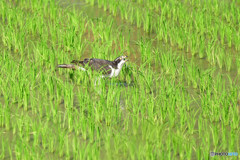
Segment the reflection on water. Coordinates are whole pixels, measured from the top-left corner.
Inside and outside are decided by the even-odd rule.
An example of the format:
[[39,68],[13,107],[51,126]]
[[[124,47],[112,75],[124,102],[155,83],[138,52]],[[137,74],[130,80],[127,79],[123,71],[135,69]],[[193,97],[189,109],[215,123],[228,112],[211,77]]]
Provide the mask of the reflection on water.
[[134,82],[126,83],[128,82],[109,82],[108,85],[120,87],[129,87],[134,86]]

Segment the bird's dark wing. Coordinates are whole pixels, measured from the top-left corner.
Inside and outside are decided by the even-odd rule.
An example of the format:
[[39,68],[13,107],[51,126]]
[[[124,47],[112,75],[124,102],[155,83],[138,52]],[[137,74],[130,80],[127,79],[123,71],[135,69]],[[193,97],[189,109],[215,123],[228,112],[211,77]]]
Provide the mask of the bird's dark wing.
[[107,75],[111,73],[111,67],[110,69],[109,65],[114,65],[113,68],[115,68],[115,64],[113,64],[113,62],[106,60],[100,59],[90,58],[92,59],[87,58],[82,61],[76,60],[74,60],[70,63],[73,63],[77,65],[81,65],[83,67],[91,67],[91,69],[96,71],[101,72],[105,75]]
[[109,61],[100,59],[90,59],[88,63],[89,63],[89,65],[92,69],[93,70],[97,70],[95,71],[101,72],[105,75],[110,74],[111,72],[111,68],[108,66],[113,64],[111,63],[113,62]]

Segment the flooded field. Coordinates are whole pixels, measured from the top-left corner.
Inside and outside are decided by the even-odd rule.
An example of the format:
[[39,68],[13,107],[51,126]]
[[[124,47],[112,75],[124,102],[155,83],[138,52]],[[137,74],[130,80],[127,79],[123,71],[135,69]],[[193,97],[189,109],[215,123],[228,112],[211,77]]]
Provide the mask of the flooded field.
[[[133,1],[101,0],[88,0],[84,1],[72,0],[48,0],[34,1],[4,0],[0,2],[0,133],[0,159],[192,159],[212,159],[210,152],[235,152],[227,159],[238,159],[240,152],[240,88],[239,84],[240,70],[240,35],[239,31],[240,11],[238,2],[229,0],[195,1],[186,0],[182,1],[137,0]],[[112,60],[122,55],[127,55],[129,60],[117,77],[111,78],[99,79],[100,74],[68,69],[57,68],[57,64],[70,64],[72,60],[82,60],[86,58],[96,58]]]

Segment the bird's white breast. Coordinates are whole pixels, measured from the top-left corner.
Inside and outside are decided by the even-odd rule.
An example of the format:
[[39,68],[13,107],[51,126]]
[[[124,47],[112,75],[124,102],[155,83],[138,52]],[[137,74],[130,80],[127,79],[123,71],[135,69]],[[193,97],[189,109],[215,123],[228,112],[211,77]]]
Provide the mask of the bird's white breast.
[[110,79],[111,77],[115,77],[118,76],[121,70],[121,68],[116,69],[109,65],[109,67],[110,67],[112,71],[110,75],[109,74]]

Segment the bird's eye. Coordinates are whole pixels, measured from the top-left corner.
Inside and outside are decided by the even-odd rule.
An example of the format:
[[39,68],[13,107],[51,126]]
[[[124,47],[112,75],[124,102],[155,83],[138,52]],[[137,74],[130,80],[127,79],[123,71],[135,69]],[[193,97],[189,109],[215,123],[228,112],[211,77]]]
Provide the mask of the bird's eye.
[[125,59],[126,58],[122,59],[125,60]]

